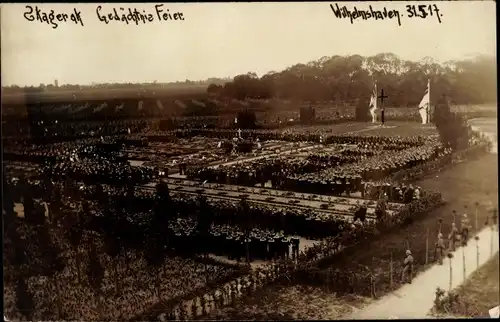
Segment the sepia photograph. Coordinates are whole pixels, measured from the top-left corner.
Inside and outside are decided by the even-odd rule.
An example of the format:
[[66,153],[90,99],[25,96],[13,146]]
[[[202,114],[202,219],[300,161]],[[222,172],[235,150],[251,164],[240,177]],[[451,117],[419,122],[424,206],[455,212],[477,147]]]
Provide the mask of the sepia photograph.
[[498,318],[500,301],[498,206],[496,2],[492,1],[325,1],[321,2],[1,3],[1,76],[3,268],[4,321],[36,321],[303,320]]

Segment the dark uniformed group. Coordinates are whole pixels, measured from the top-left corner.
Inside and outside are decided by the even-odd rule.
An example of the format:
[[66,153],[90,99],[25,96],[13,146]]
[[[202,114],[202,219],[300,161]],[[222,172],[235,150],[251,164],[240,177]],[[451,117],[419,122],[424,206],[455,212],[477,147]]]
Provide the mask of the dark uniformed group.
[[[337,234],[341,229],[341,225],[345,220],[333,214],[313,210],[266,204],[248,202],[249,206],[249,217],[251,217],[251,225],[264,229],[280,231],[289,236],[302,236],[308,239],[316,240]],[[219,199],[209,199],[210,211],[214,214],[213,225],[220,226],[228,224],[243,229],[247,226],[247,220],[240,212],[240,205],[238,201]],[[198,197],[194,195],[171,194],[171,203],[165,213],[172,218],[192,218],[198,206]],[[133,202],[131,204],[135,211],[151,212],[151,205],[155,202],[156,192],[152,189],[135,189]],[[126,189],[108,185],[101,185],[105,198],[131,200]],[[77,192],[85,194],[86,198],[103,199],[96,195],[95,186],[84,186]]]
[[298,256],[299,248],[299,238],[295,237],[287,237],[281,232],[277,232],[256,228],[251,229],[247,234],[237,227],[226,225],[212,225],[207,236],[200,235],[196,231],[196,222],[191,219],[183,219],[179,218],[169,223],[169,228],[172,232],[172,237],[170,238],[171,246],[181,253],[195,253],[199,252],[208,253],[212,253],[219,256],[226,256],[231,260],[246,260],[250,261],[257,260],[270,260],[282,258],[290,258],[294,259]]
[[[24,149],[17,149],[14,147],[9,147],[9,152],[11,156],[21,160],[26,159],[40,164],[42,172],[54,180],[63,180],[68,177],[78,182],[82,182],[93,183],[98,182],[111,183],[136,182],[137,184],[149,182],[154,179],[157,175],[154,170],[148,167],[138,167],[132,166],[124,159],[118,157],[118,152],[111,150],[119,148],[118,146],[110,147],[117,144],[112,140],[108,141],[97,139],[89,139],[70,142],[57,143],[44,146],[35,145]],[[106,151],[108,144],[110,149]]]
[[367,199],[374,200],[378,200],[381,193],[386,196],[389,202],[408,203],[412,202],[414,200],[421,198],[425,193],[419,186],[415,186],[415,187],[411,184],[407,185],[404,183],[395,184],[397,183],[377,182],[369,182],[364,184],[361,193],[362,198]]
[[138,184],[150,182],[156,175],[153,169],[145,167],[138,167],[132,166],[127,163],[120,163],[115,160],[108,160],[104,159],[98,160],[81,159],[77,161],[68,160],[61,161],[53,165],[47,166],[44,169],[47,175],[56,180],[63,179],[68,176],[77,181],[91,183],[97,182],[116,183],[122,183],[127,180]]
[[367,195],[372,199],[376,199],[380,189],[366,189],[375,186],[382,187],[388,195],[390,201],[403,201],[410,202],[413,198],[412,187],[408,187],[397,184],[378,183],[372,184],[399,170],[416,166],[436,157],[441,153],[442,147],[438,142],[431,141],[424,146],[414,146],[402,151],[389,144],[383,145],[378,149],[371,150],[366,147],[352,148],[347,148],[329,153],[315,153],[305,157],[283,158],[277,157],[248,162],[241,165],[235,164],[227,166],[211,167],[203,166],[189,169],[187,173],[188,178],[204,181],[232,185],[242,185],[253,186],[259,184],[264,186],[266,182],[271,181],[273,187],[289,191],[304,192],[326,195],[339,195],[361,192],[363,197]]
[[414,147],[399,151],[386,151],[368,158],[360,158],[358,162],[327,168],[317,173],[299,174],[294,175],[290,178],[296,182],[305,189],[314,193],[321,193],[315,190],[322,186],[326,186],[323,191],[330,191],[337,186],[345,185],[357,191],[361,191],[361,181],[378,181],[399,170],[410,168],[428,161],[437,157],[442,149],[440,142],[431,142],[425,145]]
[[[262,141],[276,140],[280,141],[299,142],[313,142],[320,143],[322,138],[324,144],[340,144],[359,145],[380,146],[384,145],[398,149],[404,149],[425,144],[429,137],[417,136],[409,136],[405,137],[397,136],[388,136],[370,135],[364,134],[370,132],[355,132],[341,135],[330,125],[321,128],[321,126],[307,127],[299,127],[289,128],[285,130],[270,130],[263,129],[255,130],[242,130],[242,138],[257,137]],[[218,138],[223,139],[230,139],[234,137],[235,133],[234,129],[201,129],[192,128],[190,129],[173,131],[178,135],[184,137],[201,136]]]
[[[263,188],[269,179],[274,187],[281,187],[284,179],[288,173],[292,173],[306,167],[312,167],[305,160],[297,158],[292,158],[272,157],[268,159],[262,159],[255,161],[246,162],[243,164],[233,164],[226,166],[211,167],[203,166],[190,168],[187,174],[188,178],[197,180],[223,184],[253,186],[260,184]],[[316,171],[313,167],[310,171]]]

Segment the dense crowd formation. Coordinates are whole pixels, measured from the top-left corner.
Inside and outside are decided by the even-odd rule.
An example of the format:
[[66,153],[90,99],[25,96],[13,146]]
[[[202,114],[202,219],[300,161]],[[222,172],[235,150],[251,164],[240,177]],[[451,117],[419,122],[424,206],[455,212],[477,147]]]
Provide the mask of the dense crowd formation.
[[[187,302],[192,303],[191,318],[198,314],[196,298],[200,300],[240,276],[254,289],[282,278],[307,280],[304,275],[310,265],[330,257],[354,243],[371,238],[439,205],[442,201],[439,193],[424,190],[400,179],[427,172],[425,166],[436,167],[449,163],[452,151],[439,142],[436,135],[415,135],[416,129],[400,136],[385,134],[385,128],[364,130],[359,123],[347,123],[341,126],[298,126],[274,129],[237,130],[220,128],[221,119],[195,117],[176,120],[184,125],[172,124],[168,130],[148,119],[111,121],[107,124],[36,121],[35,133],[5,143],[4,209],[6,250],[5,258],[6,314],[10,319],[134,320],[139,316],[148,317],[160,307],[171,317],[180,318]],[[250,267],[271,263],[273,277],[249,274]],[[296,113],[283,118],[275,116],[269,123],[295,122]],[[313,278],[314,282],[345,278],[340,274]],[[485,140],[474,136],[470,146],[482,146]],[[226,117],[227,128],[234,127],[233,117]],[[175,175],[179,180],[173,183],[166,175]],[[248,144],[246,152],[240,148],[243,143]],[[320,117],[340,119],[339,115]],[[304,244],[314,245],[304,250]]]

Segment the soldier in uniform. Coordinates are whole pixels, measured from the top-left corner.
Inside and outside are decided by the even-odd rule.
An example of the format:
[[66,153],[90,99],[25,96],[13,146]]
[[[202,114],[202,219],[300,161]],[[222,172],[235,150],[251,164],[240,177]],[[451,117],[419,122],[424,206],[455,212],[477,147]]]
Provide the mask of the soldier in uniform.
[[291,238],[292,246],[292,259],[295,260],[298,258],[299,248],[300,241],[299,238],[295,237],[293,237]]
[[407,250],[406,252],[406,256],[403,263],[402,279],[402,283],[405,283],[406,281],[406,275],[408,274],[409,279],[408,282],[409,283],[411,284],[413,269],[413,265],[414,259],[412,255],[410,250]]
[[199,297],[200,301],[200,305],[202,310],[202,315],[205,315],[207,311],[206,306],[207,302],[205,296],[205,294]]
[[443,264],[444,252],[445,246],[443,237],[442,233],[439,233],[438,235],[438,239],[436,244],[435,253],[435,257],[436,259],[439,263],[441,265]]
[[283,255],[285,259],[288,259],[290,256],[290,240],[288,238],[284,237],[283,238],[281,242],[282,242]]
[[470,223],[467,214],[463,214],[462,221],[461,219],[462,238],[462,242],[463,246],[466,246],[467,244],[470,226]]
[[366,205],[362,204],[364,205],[358,205],[358,209],[356,211],[354,215],[354,221],[358,220],[359,219],[362,223],[365,222],[366,219],[367,209]]
[[455,224],[456,223],[452,223],[452,227],[449,236],[448,234],[449,244],[449,250],[451,251],[455,251],[455,245],[457,238],[458,236],[459,238],[458,230]]

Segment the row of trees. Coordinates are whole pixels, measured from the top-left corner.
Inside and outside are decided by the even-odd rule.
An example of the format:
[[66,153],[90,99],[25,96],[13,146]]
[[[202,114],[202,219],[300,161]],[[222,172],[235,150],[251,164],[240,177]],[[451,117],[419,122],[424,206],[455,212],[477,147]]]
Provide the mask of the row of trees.
[[334,100],[338,102],[355,101],[359,99],[369,99],[375,80],[379,89],[383,88],[388,97],[386,106],[414,106],[420,102],[429,78],[431,82],[431,97],[449,96],[458,104],[470,104],[496,101],[496,61],[493,57],[479,56],[472,59],[439,63],[428,56],[418,62],[403,60],[391,53],[382,53],[371,57],[364,57],[359,55],[323,57],[321,59],[304,64],[297,64],[279,72],[270,72],[259,78],[254,72],[236,76],[232,81],[224,85],[212,84],[207,88],[208,93],[216,96],[234,98],[241,100],[249,98],[258,99],[278,98],[311,101],[327,101]]
[[97,89],[105,89],[109,90],[124,89],[137,89],[138,94],[142,90],[174,87],[182,85],[207,85],[212,84],[223,85],[227,82],[231,81],[231,78],[209,78],[205,80],[195,81],[189,80],[166,83],[156,82],[158,81],[143,83],[97,83],[90,85],[66,84],[59,85],[53,84],[39,84],[39,86],[22,86],[14,85],[1,87],[6,95],[14,94],[37,93],[47,91],[73,91]]

